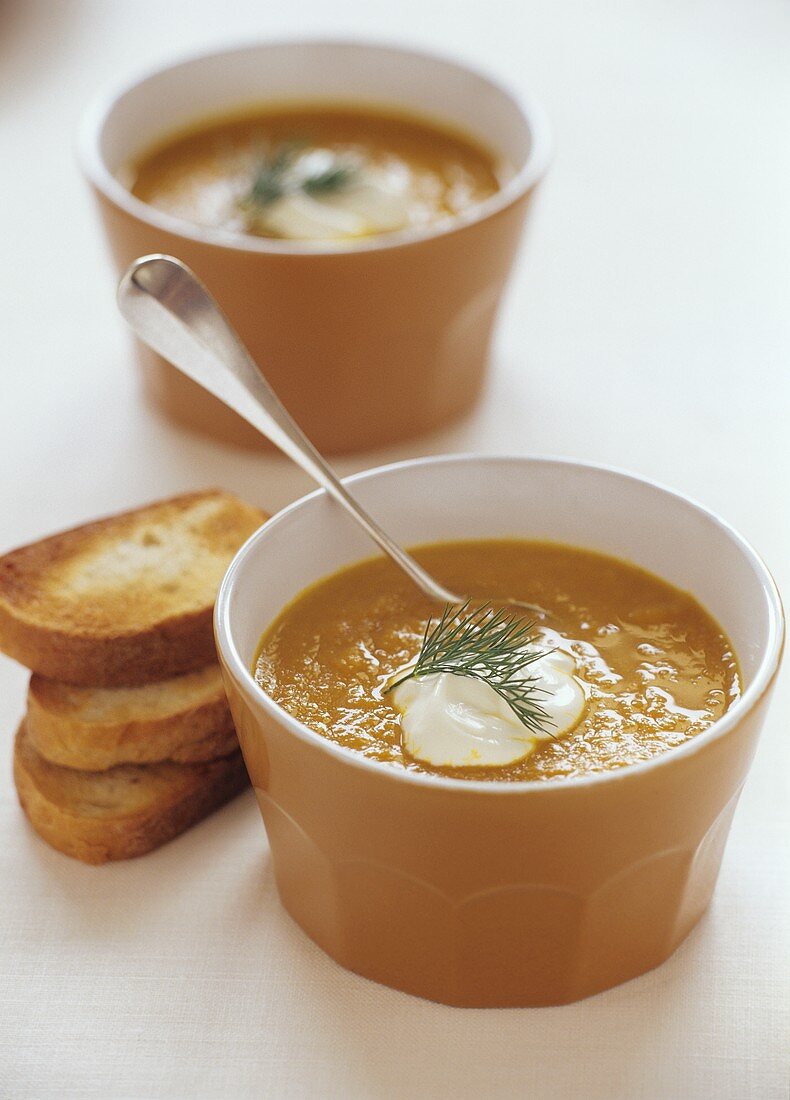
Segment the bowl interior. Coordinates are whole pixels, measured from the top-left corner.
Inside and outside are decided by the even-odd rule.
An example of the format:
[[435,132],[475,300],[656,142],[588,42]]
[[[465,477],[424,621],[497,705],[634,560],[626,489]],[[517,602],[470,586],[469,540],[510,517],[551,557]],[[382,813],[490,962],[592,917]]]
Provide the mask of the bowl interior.
[[98,154],[112,175],[154,142],[204,116],[217,116],[268,101],[368,102],[429,117],[475,136],[520,171],[536,150],[537,133],[514,98],[485,76],[454,62],[409,50],[352,42],[295,42],[259,44],[192,58],[159,70],[126,88],[98,112]]
[[[406,546],[435,541],[495,537],[516,537],[551,540],[601,551],[638,564],[694,595],[716,618],[731,638],[740,661],[746,688],[761,692],[777,665],[782,639],[781,603],[770,575],[751,547],[724,522],[678,494],[620,472],[562,461],[522,458],[460,456],[418,460],[370,471],[349,480],[357,497],[395,538]],[[217,605],[218,641],[238,671],[251,669],[260,635],[281,610],[306,586],[348,564],[371,556],[371,543],[322,491],[289,506],[252,537],[234,561],[222,585]]]

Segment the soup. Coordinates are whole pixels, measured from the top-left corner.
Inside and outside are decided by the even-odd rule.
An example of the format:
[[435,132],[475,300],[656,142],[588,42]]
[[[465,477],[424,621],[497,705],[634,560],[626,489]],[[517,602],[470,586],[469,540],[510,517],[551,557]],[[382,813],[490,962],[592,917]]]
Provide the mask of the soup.
[[[422,679],[415,675],[415,659],[423,656],[427,620],[436,628],[437,608],[389,560],[377,558],[351,566],[304,591],[263,635],[253,672],[258,683],[283,708],[321,736],[389,766],[465,778],[511,780],[564,780],[642,762],[688,741],[720,718],[740,695],[739,669],[731,644],[719,626],[691,596],[635,566],[601,554],[556,544],[515,540],[488,540],[431,545],[416,550],[415,557],[448,588],[493,601],[505,594],[534,605],[534,627],[520,620],[527,613],[506,609],[499,623],[514,621],[529,634],[511,635],[529,660],[508,699],[481,682],[481,663],[466,677],[426,664]],[[466,623],[471,633],[491,623],[498,607],[477,606],[447,617],[445,635]],[[455,758],[448,748],[458,730],[457,715],[466,723],[461,732],[475,749]],[[538,723],[533,729],[523,724],[530,716]],[[498,657],[504,652],[500,630]]]
[[129,167],[127,174],[132,193],[147,204],[198,225],[271,238],[348,241],[456,218],[496,192],[510,170],[469,138],[421,120],[374,110],[308,105],[264,110],[238,117],[206,122],[171,137]]

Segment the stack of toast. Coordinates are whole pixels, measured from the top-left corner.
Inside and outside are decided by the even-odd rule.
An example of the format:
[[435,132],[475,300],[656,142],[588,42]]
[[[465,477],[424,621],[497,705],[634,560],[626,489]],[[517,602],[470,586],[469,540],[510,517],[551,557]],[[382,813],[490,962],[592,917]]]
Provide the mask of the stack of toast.
[[248,782],[223,688],[213,640],[213,607],[220,580],[237,549],[267,516],[226,492],[210,491],[181,496],[80,527],[13,551],[0,558],[0,649],[31,670],[25,718],[17,731],[14,754],[14,776],[21,804],[35,830],[56,849],[91,864],[140,855],[166,842],[239,792]]

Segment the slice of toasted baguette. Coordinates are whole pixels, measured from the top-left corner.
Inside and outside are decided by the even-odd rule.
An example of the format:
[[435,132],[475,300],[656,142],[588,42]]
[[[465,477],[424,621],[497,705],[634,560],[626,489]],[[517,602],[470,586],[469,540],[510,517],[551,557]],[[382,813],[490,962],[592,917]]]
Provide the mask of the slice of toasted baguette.
[[235,551],[266,518],[263,512],[222,491],[210,491],[181,496],[76,528],[12,551],[0,559],[0,649],[27,667],[50,679],[91,686],[130,686],[164,679],[204,667],[216,660],[211,617],[218,585]]
[[239,792],[249,782],[240,751],[224,758],[199,764],[160,763],[143,766],[125,765],[100,773],[75,770],[48,763],[31,746],[24,722],[17,733],[14,755],[14,779],[22,807],[36,832],[54,848],[83,862],[96,864],[139,856],[167,842]]
[[28,690],[27,730],[31,746],[49,762],[76,769],[100,771],[122,764],[139,764],[169,760],[184,763],[204,761],[231,754],[239,747],[217,664],[161,682],[129,688],[92,688],[65,684],[32,674]]

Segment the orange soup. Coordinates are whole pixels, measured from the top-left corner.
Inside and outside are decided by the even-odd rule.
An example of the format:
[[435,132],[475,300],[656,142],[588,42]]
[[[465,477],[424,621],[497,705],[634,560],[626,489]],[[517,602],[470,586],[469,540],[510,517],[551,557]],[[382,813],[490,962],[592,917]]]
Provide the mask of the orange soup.
[[412,665],[421,649],[428,621],[438,610],[393,564],[380,557],[351,566],[304,591],[280,616],[262,637],[254,671],[258,684],[288,712],[325,738],[389,766],[478,779],[558,781],[622,767],[649,759],[688,741],[723,715],[740,694],[739,669],[730,641],[709,614],[689,595],[633,565],[600,554],[556,544],[515,540],[491,540],[430,545],[416,550],[415,557],[449,589],[491,601],[507,596],[534,604],[533,644],[538,652],[559,654],[573,674],[566,680],[582,703],[563,735],[552,736],[550,723],[521,759],[506,765],[486,766],[441,766],[413,757],[404,745],[404,715],[394,703],[392,683]]
[[242,116],[198,123],[188,131],[170,137],[129,167],[126,174],[133,194],[148,204],[196,225],[272,238],[346,241],[407,229],[457,217],[496,192],[511,170],[471,139],[422,120],[380,111],[338,106],[304,105],[264,109]]

